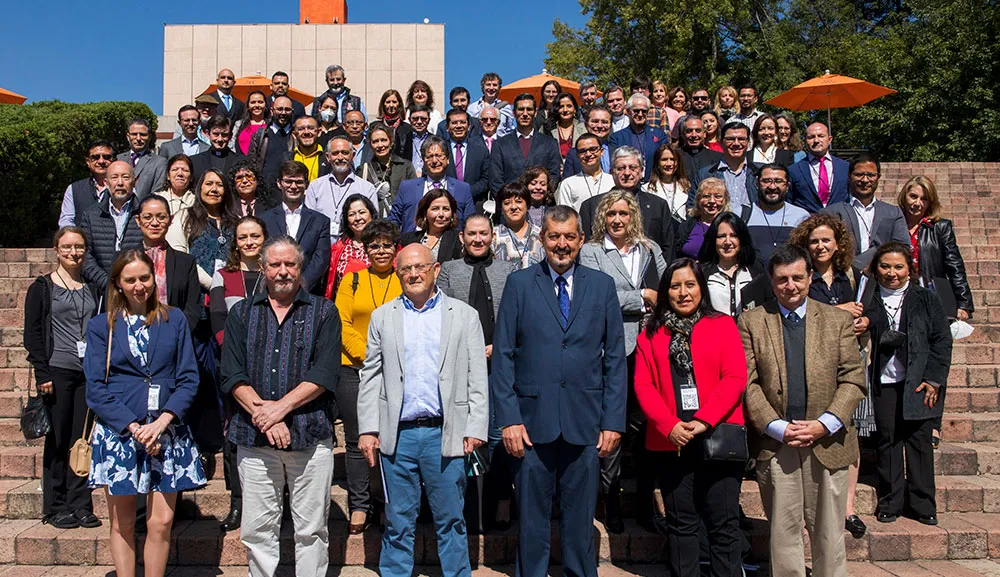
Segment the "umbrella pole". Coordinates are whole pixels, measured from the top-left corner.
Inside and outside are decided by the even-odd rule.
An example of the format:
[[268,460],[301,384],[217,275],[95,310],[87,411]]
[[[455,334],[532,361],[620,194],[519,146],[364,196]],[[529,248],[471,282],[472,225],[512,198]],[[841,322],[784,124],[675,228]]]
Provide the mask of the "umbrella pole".
[[828,130],[831,137],[833,133],[832,131],[832,127],[831,106],[830,108],[831,100],[831,94],[828,90],[827,94],[828,98]]

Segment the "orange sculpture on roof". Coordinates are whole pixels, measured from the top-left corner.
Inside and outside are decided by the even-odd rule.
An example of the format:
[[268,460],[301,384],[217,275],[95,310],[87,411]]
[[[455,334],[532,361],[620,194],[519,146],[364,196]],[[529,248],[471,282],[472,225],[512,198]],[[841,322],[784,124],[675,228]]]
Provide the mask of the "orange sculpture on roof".
[[345,24],[348,20],[348,10],[346,0],[300,0],[300,24]]

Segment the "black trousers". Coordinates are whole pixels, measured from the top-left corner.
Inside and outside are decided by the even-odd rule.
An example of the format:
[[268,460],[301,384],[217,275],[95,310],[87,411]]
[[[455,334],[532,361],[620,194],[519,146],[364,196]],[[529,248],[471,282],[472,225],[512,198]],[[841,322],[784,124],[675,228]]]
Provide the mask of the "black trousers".
[[52,427],[45,439],[43,458],[43,515],[48,516],[64,512],[74,512],[81,510],[92,512],[91,492],[87,487],[87,477],[78,477],[69,469],[68,456],[72,444],[81,437],[84,429],[87,410],[85,397],[86,379],[82,371],[50,367],[54,394],[46,395],[42,398],[50,410]]
[[671,577],[700,577],[699,559],[701,550],[699,532],[703,523],[709,542],[711,577],[739,577],[742,573],[742,538],[739,523],[741,481],[745,463],[711,462],[701,459],[701,442],[695,440],[679,452],[673,451],[651,453],[658,467],[668,529],[668,567]]
[[620,479],[622,464],[622,452],[624,445],[631,448],[632,467],[636,478],[636,501],[635,508],[636,518],[642,519],[653,515],[656,472],[656,466],[645,447],[646,427],[646,418],[639,405],[634,392],[634,379],[636,356],[634,352],[627,357],[628,386],[626,430],[620,443],[612,454],[605,458],[600,458],[600,492],[607,495],[611,490],[617,490],[620,486]]
[[345,431],[346,451],[345,460],[348,491],[348,507],[350,512],[361,511],[371,515],[373,510],[370,475],[371,470],[364,456],[358,447],[359,437],[359,427],[357,411],[357,400],[360,381],[358,367],[342,366],[335,394],[338,407]]
[[[918,517],[936,515],[934,464],[932,437],[935,419],[904,420],[902,416],[906,384],[884,384],[873,394],[873,406],[876,422],[878,489],[878,513],[901,515],[906,505]],[[905,478],[904,473],[904,450],[905,454]]]
[[[223,470],[226,488],[230,491],[231,506],[242,506],[242,487],[239,476],[237,453],[237,446],[227,438],[224,438],[223,445]],[[232,419],[238,410],[238,403],[232,395],[227,395],[223,400],[223,405],[224,417],[227,430],[229,421]]]

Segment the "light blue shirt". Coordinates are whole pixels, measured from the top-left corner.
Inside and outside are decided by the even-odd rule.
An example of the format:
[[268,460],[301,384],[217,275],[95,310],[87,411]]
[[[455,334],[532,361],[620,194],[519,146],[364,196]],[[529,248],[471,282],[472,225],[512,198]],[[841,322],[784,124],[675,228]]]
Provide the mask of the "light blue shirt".
[[421,418],[443,416],[441,402],[439,384],[442,328],[443,317],[440,291],[436,291],[435,295],[426,302],[423,308],[419,309],[405,295],[401,296],[403,304],[403,326],[404,356],[403,399],[400,421],[409,421]]
[[[611,172],[610,164],[611,154],[611,149],[610,151],[609,146],[606,142],[602,144],[603,152],[601,158],[601,162],[602,172],[609,173]],[[582,167],[582,161],[581,164]]]
[[476,101],[471,103],[467,108],[467,112],[475,118],[479,118],[481,111],[488,106],[493,106],[497,108],[499,113],[499,121],[496,136],[499,138],[516,130],[516,122],[512,104],[509,103],[502,107],[498,106],[501,101],[498,99],[491,104],[486,102],[481,98]]
[[[343,90],[337,97],[339,122],[344,123],[344,116],[347,111],[343,108],[343,102],[349,93],[347,90]],[[360,106],[359,110],[362,112],[367,122],[367,117],[366,108],[363,99],[359,98],[360,102]]]
[[717,167],[722,171],[724,177],[726,188],[730,197],[730,204],[733,208],[751,204],[747,190],[746,178],[747,178],[748,163],[744,161],[742,168],[737,172],[732,172],[723,159]]
[[121,211],[118,211],[113,204],[109,201],[109,212],[115,224],[116,229],[115,250],[121,250],[121,243],[127,223],[131,216],[131,205],[132,201],[131,199],[122,205]]
[[[786,428],[790,425],[789,421],[778,418],[769,423],[765,429],[765,433],[769,436],[780,442],[784,443],[784,437]],[[825,412],[817,418],[824,426],[830,436],[836,433],[844,426],[836,416],[829,412]],[[803,303],[794,311],[803,322],[805,321],[808,298],[803,301]],[[779,303],[779,310],[783,318],[787,317],[792,311],[786,308]]]
[[193,140],[182,136],[181,139],[182,150],[184,154],[190,157],[200,152],[200,142],[203,142],[196,136]]
[[422,136],[413,131],[411,162],[415,170],[418,174],[422,174],[424,165],[421,152],[422,145],[429,136],[431,132],[427,131]]

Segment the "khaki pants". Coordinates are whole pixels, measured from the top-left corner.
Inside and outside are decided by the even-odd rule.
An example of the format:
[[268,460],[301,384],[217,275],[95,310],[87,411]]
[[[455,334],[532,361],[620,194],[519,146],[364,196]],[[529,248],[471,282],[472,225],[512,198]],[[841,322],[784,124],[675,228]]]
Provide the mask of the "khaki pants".
[[247,548],[250,577],[273,577],[279,562],[279,534],[281,525],[283,493],[287,483],[294,530],[296,575],[301,577],[326,576],[329,562],[329,545],[328,522],[330,506],[330,490],[334,468],[332,439],[325,439],[313,448],[297,451],[276,450],[269,447],[238,447],[238,468],[243,491],[243,507],[240,539]]
[[846,553],[844,535],[848,479],[848,469],[833,471],[826,469],[814,456],[811,449],[783,446],[770,460],[757,462],[757,477],[764,509],[770,523],[770,556],[772,577],[805,577],[804,542],[802,528],[804,523],[810,537],[813,577],[847,577]]

